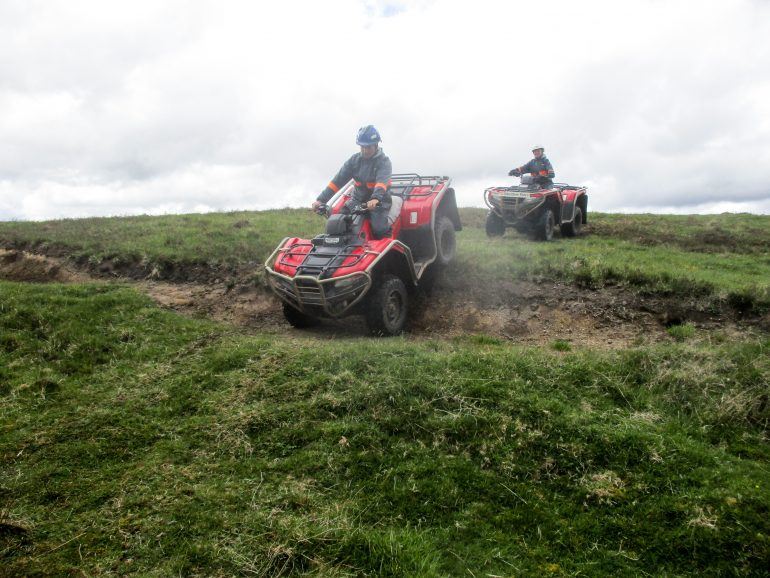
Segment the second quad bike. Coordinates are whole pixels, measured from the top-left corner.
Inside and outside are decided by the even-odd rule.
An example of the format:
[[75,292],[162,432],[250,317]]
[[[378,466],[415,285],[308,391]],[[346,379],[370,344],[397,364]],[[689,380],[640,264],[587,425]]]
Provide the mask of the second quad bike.
[[326,232],[311,239],[286,237],[267,260],[265,268],[270,287],[282,301],[285,319],[295,327],[313,326],[322,318],[337,318],[357,314],[363,314],[371,332],[377,335],[395,335],[403,331],[407,318],[409,300],[418,288],[434,278],[437,271],[449,264],[455,256],[455,235],[462,227],[450,178],[445,176],[422,176],[415,174],[392,175],[390,192],[393,201],[389,215],[390,233],[382,238],[374,239],[365,205],[349,209],[354,182],[347,183],[322,209],[327,216]]
[[586,187],[558,183],[545,187],[535,184],[530,176],[526,175],[521,178],[521,185],[508,187],[492,187],[485,190],[484,199],[490,210],[486,218],[485,228],[488,237],[502,236],[508,227],[513,228],[522,233],[527,233],[540,240],[551,240],[558,224],[563,236],[572,237],[579,235],[582,229],[582,225],[587,223],[587,208],[588,196]]

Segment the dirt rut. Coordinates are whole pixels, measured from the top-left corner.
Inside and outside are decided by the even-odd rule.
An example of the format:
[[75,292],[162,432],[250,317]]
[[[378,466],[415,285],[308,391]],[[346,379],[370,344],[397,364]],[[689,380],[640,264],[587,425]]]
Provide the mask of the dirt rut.
[[[669,339],[666,327],[687,321],[704,328],[740,332],[755,326],[770,330],[770,318],[738,319],[728,311],[715,311],[709,303],[693,300],[642,295],[622,286],[586,289],[560,283],[520,281],[503,282],[492,285],[465,280],[453,282],[446,277],[441,279],[430,294],[419,294],[412,302],[409,331],[411,338],[453,338],[477,334],[525,344],[548,344],[560,340],[579,346],[602,348],[617,348]],[[74,283],[88,282],[117,282],[132,285],[162,306],[190,316],[203,317],[236,325],[254,332],[282,333],[295,331],[284,321],[280,303],[263,288],[248,283],[179,283],[121,278],[105,281],[71,266],[66,260],[16,251],[0,250],[0,278],[16,281]],[[367,336],[367,330],[359,317],[338,321],[327,321],[318,327],[301,333],[322,338]]]

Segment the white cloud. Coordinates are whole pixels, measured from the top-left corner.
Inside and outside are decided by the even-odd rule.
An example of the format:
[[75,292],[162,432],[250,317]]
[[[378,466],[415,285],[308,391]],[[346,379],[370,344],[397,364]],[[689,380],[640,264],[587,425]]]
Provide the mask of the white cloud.
[[589,185],[593,209],[704,212],[723,207],[770,213],[770,43],[770,5],[760,1],[629,0],[539,3],[442,0],[414,2],[363,0],[268,2],[158,1],[119,3],[78,0],[57,3],[16,1],[0,4],[0,219],[258,208],[307,205],[354,149],[353,138],[359,125],[375,122],[397,171],[453,175],[461,203],[481,205],[483,187],[508,182],[507,170],[525,161],[532,143],[545,143],[560,179]]

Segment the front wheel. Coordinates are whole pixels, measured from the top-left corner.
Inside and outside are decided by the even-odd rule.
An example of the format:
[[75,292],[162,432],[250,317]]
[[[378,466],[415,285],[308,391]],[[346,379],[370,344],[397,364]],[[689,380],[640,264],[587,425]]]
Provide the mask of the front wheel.
[[318,318],[305,314],[287,303],[283,302],[283,313],[286,320],[290,325],[296,328],[306,328],[316,326],[319,322]]
[[555,225],[555,218],[552,209],[546,208],[538,220],[534,231],[536,239],[546,241],[550,241],[553,237]]
[[485,224],[486,234],[490,237],[502,236],[505,231],[505,224],[502,218],[491,210],[487,215]]
[[379,285],[374,291],[366,304],[365,315],[367,325],[372,334],[380,336],[392,336],[402,333],[407,319],[408,303],[408,295],[403,281],[397,276],[388,274],[383,276]]
[[563,235],[570,237],[574,237],[579,235],[582,229],[582,210],[578,206],[575,210],[574,218],[572,222],[563,224],[561,226],[561,231]]

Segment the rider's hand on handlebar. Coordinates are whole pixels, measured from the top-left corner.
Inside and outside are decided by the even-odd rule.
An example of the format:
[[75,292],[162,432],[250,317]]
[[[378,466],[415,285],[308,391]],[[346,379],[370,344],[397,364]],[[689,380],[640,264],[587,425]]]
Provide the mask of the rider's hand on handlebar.
[[376,199],[370,199],[366,204],[366,208],[370,210],[374,208],[378,205],[379,205],[379,201]]
[[330,207],[327,205],[319,201],[315,201],[311,206],[314,212],[319,215],[326,216],[330,216]]

